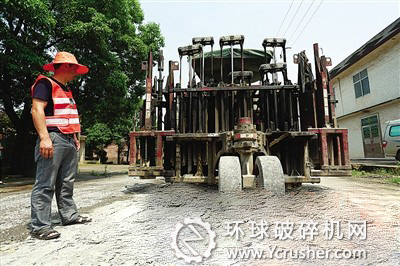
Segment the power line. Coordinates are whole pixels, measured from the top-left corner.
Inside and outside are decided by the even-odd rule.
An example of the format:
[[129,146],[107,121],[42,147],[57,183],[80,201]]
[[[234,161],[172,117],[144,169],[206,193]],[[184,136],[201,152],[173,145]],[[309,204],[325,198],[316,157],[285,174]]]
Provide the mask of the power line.
[[317,8],[312,15],[308,21],[299,34],[291,46],[292,48],[296,42],[306,28],[311,20],[312,20],[313,17],[323,2],[325,0],[321,0],[321,1]]
[[288,30],[297,14],[304,1],[305,0],[302,0],[296,11],[289,24],[287,28],[286,29],[285,33],[282,35],[285,36]]
[[286,20],[286,18],[294,2],[294,0],[292,0],[291,5],[290,3],[289,9],[288,9],[284,18],[280,26],[276,35],[274,35],[278,37],[279,32],[283,25],[285,20]]
[[303,16],[301,20],[297,25],[296,29],[295,29],[290,37],[289,36],[288,42],[292,39],[293,35],[294,35],[301,24],[308,13],[313,4],[314,4],[315,0],[313,0],[307,10]]

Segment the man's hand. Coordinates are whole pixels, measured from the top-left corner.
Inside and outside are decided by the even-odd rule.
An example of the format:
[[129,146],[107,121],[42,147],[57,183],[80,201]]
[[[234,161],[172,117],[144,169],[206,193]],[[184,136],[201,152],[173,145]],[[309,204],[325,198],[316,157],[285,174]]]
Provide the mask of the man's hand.
[[80,147],[80,143],[77,139],[75,142],[76,150],[79,151]]
[[53,148],[53,144],[50,138],[44,138],[40,140],[40,154],[45,158],[52,158],[54,150]]
[[77,151],[79,151],[80,147],[80,142],[77,137],[75,133],[74,136],[74,141],[76,148]]

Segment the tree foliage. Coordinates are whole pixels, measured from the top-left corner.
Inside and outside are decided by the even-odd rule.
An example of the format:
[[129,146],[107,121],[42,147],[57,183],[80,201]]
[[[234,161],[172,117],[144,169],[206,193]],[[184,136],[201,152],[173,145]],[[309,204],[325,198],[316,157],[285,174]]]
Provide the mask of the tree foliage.
[[146,60],[148,49],[157,50],[165,44],[157,23],[144,23],[144,14],[137,0],[0,0],[0,90],[2,106],[19,134],[27,134],[32,128],[30,113],[30,87],[39,73],[43,73],[42,65],[50,61],[56,52],[63,50],[73,53],[80,63],[87,65],[90,70],[88,74],[80,77],[71,85],[82,119],[83,129],[86,133],[98,123],[108,128],[111,133],[109,141],[126,137],[133,126],[132,121],[133,114],[140,104],[140,96],[144,93],[143,84],[145,75],[141,70],[141,61]]
[[104,146],[110,144],[110,140],[113,136],[113,134],[107,125],[103,123],[96,123],[96,124],[88,129],[88,134],[87,141],[99,148],[104,148]]

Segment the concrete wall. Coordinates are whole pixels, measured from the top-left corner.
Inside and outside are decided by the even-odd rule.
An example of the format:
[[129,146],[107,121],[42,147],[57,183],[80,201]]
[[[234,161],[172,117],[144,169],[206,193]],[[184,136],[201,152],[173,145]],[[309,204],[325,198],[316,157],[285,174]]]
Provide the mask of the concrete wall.
[[78,161],[79,163],[83,163],[85,162],[85,158],[86,148],[85,150],[86,142],[86,138],[88,137],[81,135],[80,138],[80,149],[78,155]]
[[[118,146],[115,144],[113,143],[109,145],[103,150],[107,153],[107,163],[119,164],[118,163]],[[127,161],[127,147],[126,145],[122,151],[121,151],[120,155],[120,159],[121,163],[126,163]]]
[[[399,35],[390,42],[378,48],[333,79],[333,87],[335,91],[335,98],[339,101],[336,105],[336,114],[338,118],[342,116],[392,100],[400,97],[400,48]],[[370,89],[370,93],[355,99],[355,93],[352,76],[367,68]]]
[[372,115],[377,114],[379,118],[379,120],[381,127],[381,136],[383,135],[385,128],[384,124],[386,121],[400,119],[400,99],[396,99],[390,103],[381,105],[361,112],[338,119],[338,123],[339,127],[348,128],[349,132],[349,146],[350,158],[364,158],[364,152],[362,136],[361,127],[361,119]]

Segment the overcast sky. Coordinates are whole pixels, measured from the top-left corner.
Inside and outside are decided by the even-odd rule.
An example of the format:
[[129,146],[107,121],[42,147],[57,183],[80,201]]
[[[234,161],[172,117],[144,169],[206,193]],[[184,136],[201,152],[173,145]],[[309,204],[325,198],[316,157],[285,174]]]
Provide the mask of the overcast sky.
[[[166,67],[168,60],[179,60],[177,48],[183,46],[191,44],[192,37],[203,36],[213,36],[216,42],[214,49],[218,49],[219,37],[226,35],[241,34],[245,36],[244,48],[262,49],[262,40],[267,37],[285,37],[288,41],[287,46],[293,47],[288,51],[289,77],[295,84],[297,80],[297,69],[292,63],[292,55],[306,49],[308,58],[313,58],[312,45],[318,42],[323,49],[324,54],[332,58],[333,67],[400,16],[400,0],[383,1],[357,1],[301,0],[274,1],[270,0],[240,1],[228,1],[218,0],[214,1],[196,0],[185,1],[177,0],[139,0],[145,15],[145,20],[159,23],[165,42],[164,54]],[[183,74],[184,80],[183,85],[187,81],[186,66]],[[210,50],[208,45],[206,51]]]

